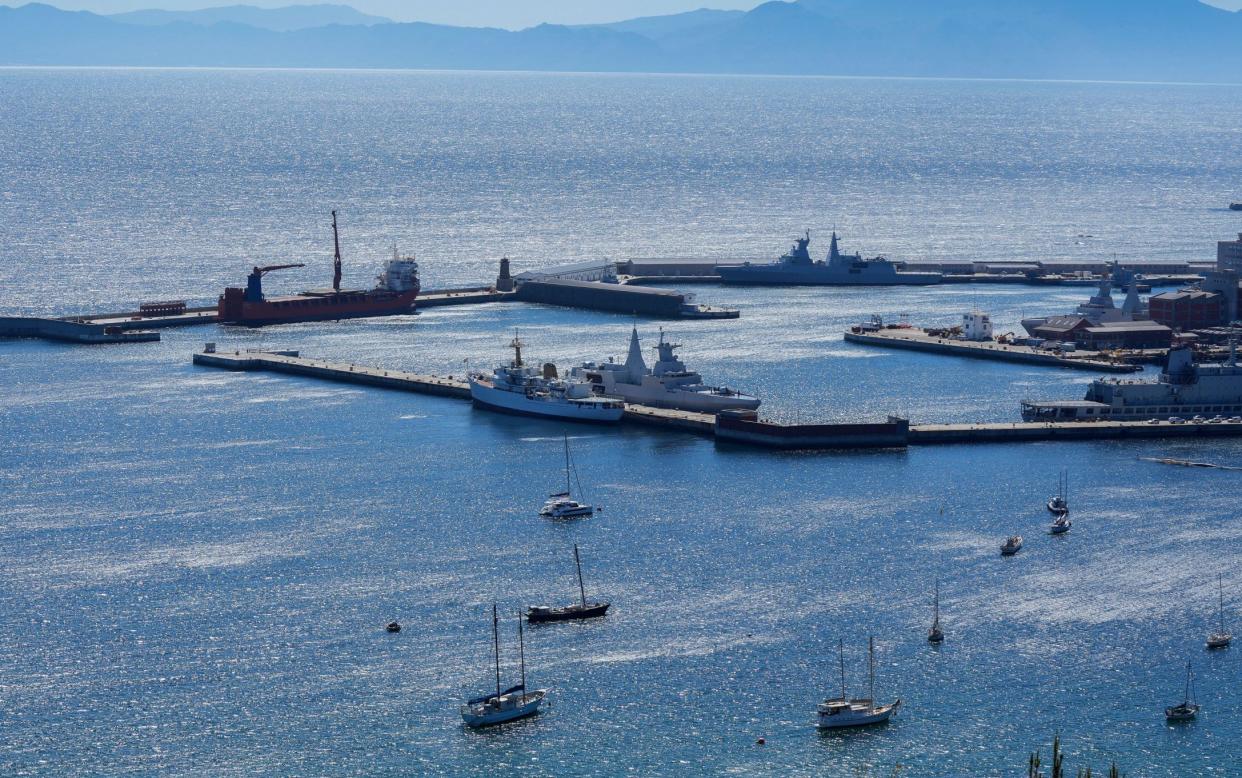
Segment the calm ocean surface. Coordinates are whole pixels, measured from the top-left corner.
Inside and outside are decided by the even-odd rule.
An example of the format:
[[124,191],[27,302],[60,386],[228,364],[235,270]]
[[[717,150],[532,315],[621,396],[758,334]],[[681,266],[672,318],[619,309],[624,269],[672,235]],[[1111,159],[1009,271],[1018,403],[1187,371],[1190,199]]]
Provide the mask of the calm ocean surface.
[[[541,498],[558,484],[561,425],[473,411],[467,403],[266,375],[236,375],[192,367],[189,355],[206,340],[446,374],[499,361],[516,326],[534,358],[566,364],[624,353],[631,318],[532,305],[432,309],[417,316],[241,331],[203,328],[166,331],[162,344],[88,348],[24,341],[0,342],[0,774],[559,775],[1014,775],[1060,731],[1077,766],[1115,761],[1131,776],[1242,775],[1242,662],[1238,650],[1204,652],[1220,572],[1234,631],[1242,629],[1241,471],[1169,468],[1138,457],[1179,457],[1242,466],[1242,441],[911,448],[907,453],[767,454],[653,430],[570,429],[585,488],[605,512],[572,525],[537,518]],[[367,284],[393,241],[418,254],[428,288],[481,282],[509,255],[516,271],[569,260],[658,256],[775,257],[801,229],[842,231],[845,248],[902,258],[1207,260],[1242,224],[1224,205],[1242,197],[1242,88],[1181,86],[700,77],[356,72],[0,70],[0,314],[62,314],[178,297],[206,304],[253,265],[306,260],[312,266],[268,277],[271,290],[324,285],[330,275],[330,208],[341,209],[347,284]],[[840,331],[873,313],[947,324],[976,304],[1009,329],[1025,314],[1069,311],[1090,290],[987,286],[892,290],[702,288],[699,300],[742,307],[740,321],[666,323],[688,363],[712,380],[759,392],[770,416],[804,419],[1015,420],[1021,398],[1079,398],[1091,375],[846,346]],[[464,732],[456,706],[490,684],[490,603],[506,610],[505,673],[516,675],[515,612],[524,604],[573,600],[572,543],[583,549],[588,591],[614,603],[606,620],[528,631],[530,683],[554,688],[546,716],[495,733]],[[878,696],[903,698],[902,712],[887,728],[823,737],[813,730],[814,704],[836,688],[836,640],[845,639],[851,689],[864,692],[867,635],[878,640]],[[1161,708],[1179,700],[1186,659],[1194,659],[1204,714],[1191,727],[1167,728]],[[1068,537],[1048,538],[1043,502],[1068,468],[1075,525]],[[924,640],[937,578],[948,642],[934,650]],[[998,543],[1016,531],[1028,539],[1019,557],[1000,559]],[[649,346],[659,325],[637,322]]]

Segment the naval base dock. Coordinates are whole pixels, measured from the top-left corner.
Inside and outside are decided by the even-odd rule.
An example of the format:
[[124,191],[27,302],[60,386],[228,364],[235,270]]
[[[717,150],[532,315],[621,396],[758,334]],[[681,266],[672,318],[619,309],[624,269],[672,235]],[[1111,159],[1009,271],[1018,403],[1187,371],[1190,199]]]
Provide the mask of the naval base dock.
[[1112,360],[1107,354],[1091,351],[1060,352],[1018,344],[1001,343],[991,339],[978,341],[934,335],[925,330],[913,327],[872,328],[856,326],[844,332],[844,341],[865,345],[921,351],[962,357],[1014,362],[1110,373],[1131,373],[1141,370],[1141,366],[1129,362]]
[[[902,449],[915,445],[1128,439],[1242,437],[1242,422],[1208,422],[1130,421],[981,423],[977,424],[912,424],[895,416],[879,423],[786,425],[759,419],[754,412],[738,411],[715,415],[627,404],[623,419],[625,423],[675,430],[711,437],[718,441],[774,449]],[[461,379],[303,358],[295,351],[268,352],[258,351],[217,352],[211,343],[204,351],[192,355],[195,365],[235,371],[267,371],[415,393],[470,400],[469,386]]]

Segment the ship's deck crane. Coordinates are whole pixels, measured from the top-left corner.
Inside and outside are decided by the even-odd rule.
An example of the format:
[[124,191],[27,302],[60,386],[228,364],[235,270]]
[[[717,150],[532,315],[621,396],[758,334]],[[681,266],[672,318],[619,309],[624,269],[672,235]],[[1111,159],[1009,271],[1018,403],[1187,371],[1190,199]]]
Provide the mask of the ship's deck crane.
[[304,263],[294,263],[259,267],[257,265],[248,276],[246,294],[245,298],[247,302],[263,302],[262,277],[267,273],[278,270],[304,267]]

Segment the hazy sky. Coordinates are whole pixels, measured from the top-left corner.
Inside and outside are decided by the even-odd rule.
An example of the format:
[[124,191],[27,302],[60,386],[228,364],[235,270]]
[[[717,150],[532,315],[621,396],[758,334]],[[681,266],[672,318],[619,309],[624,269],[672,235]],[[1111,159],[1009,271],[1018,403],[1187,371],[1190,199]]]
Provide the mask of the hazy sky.
[[[617,21],[640,16],[676,13],[703,7],[727,9],[751,9],[763,0],[286,0],[42,0],[60,8],[110,13],[149,8],[159,8],[179,10],[239,4],[269,7],[320,2],[334,2],[400,21],[423,21],[458,25],[521,28],[544,22],[571,24]],[[2,4],[19,5],[23,0],[0,0]]]
[[[724,9],[749,9],[759,4],[760,0],[334,0],[363,11],[403,21],[424,21],[448,24],[521,28],[544,22],[575,24],[614,21],[641,16],[675,13],[705,6]],[[293,4],[299,0],[43,0],[59,7],[109,13],[155,7],[180,10],[232,4],[247,4],[269,7]],[[1209,0],[1211,4],[1234,10],[1242,8],[1242,0]],[[4,4],[19,5],[22,0],[3,0]]]

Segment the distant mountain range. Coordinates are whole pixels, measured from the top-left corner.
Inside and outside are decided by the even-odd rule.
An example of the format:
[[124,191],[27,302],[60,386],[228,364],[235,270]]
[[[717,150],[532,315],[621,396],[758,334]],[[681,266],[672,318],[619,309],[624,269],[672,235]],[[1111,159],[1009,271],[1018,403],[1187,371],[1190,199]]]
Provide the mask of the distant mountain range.
[[392,22],[341,6],[299,6],[266,10],[243,6],[189,12],[146,11],[109,17],[33,3],[15,8],[0,5],[0,65],[81,65],[428,68],[581,71],[716,72],[747,73],[1242,82],[1242,12],[1229,12],[1190,0],[797,0],[765,3],[748,12],[708,10],[589,26],[541,25],[520,31]]
[[246,5],[233,5],[189,11],[175,11],[151,9],[109,15],[110,19],[130,24],[157,26],[181,22],[191,24],[207,26],[223,22],[239,24],[275,31],[290,31],[332,25],[368,25],[392,23],[391,19],[365,14],[345,5],[320,4],[316,5],[293,5],[276,8],[263,8]]

